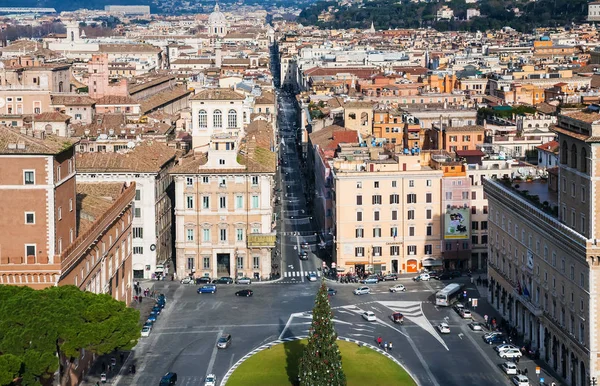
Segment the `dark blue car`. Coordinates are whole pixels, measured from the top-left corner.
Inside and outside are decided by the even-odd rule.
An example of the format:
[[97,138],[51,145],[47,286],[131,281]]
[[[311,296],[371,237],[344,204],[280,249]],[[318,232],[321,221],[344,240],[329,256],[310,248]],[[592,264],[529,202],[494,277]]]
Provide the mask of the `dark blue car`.
[[199,294],[208,293],[212,293],[212,294],[216,293],[217,289],[216,285],[212,284],[206,284],[199,288],[198,287],[197,293]]
[[160,315],[162,308],[161,306],[157,305],[155,305],[152,310],[152,312],[154,312],[158,315]]
[[494,335],[490,337],[484,338],[484,341],[488,344],[502,344],[506,343],[507,339],[504,335],[498,334],[500,335]]
[[150,321],[155,322],[157,319],[158,314],[154,312],[151,312],[147,320]]

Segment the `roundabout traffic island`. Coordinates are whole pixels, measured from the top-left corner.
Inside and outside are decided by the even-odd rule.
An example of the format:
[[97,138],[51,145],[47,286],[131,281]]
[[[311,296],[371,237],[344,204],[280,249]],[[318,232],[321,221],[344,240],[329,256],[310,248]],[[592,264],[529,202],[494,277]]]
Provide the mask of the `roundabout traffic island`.
[[[260,349],[239,364],[227,379],[226,386],[233,386],[274,385],[281,386],[290,385],[295,386],[299,384],[299,365],[307,340],[302,339],[289,341],[272,345],[267,345]],[[374,347],[362,343],[346,341],[342,338],[337,341],[342,359],[342,367],[345,374],[347,386],[361,386],[367,383],[371,386],[412,386],[417,384],[408,373],[398,362]]]

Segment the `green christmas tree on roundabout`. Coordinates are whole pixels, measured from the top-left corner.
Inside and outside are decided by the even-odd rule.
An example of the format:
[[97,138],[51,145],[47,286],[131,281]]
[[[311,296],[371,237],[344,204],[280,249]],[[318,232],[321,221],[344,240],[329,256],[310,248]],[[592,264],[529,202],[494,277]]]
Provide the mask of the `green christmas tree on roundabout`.
[[307,344],[304,349],[299,365],[299,382],[300,386],[342,386],[346,385],[346,379],[342,367],[342,357],[337,342],[337,334],[334,328],[333,313],[330,306],[327,289],[323,280],[317,294],[313,311],[313,317]]

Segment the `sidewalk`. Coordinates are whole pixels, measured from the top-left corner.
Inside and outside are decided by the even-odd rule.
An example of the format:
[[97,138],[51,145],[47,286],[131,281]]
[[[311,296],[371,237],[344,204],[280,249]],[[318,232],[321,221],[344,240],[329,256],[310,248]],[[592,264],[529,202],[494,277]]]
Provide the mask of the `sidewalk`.
[[[81,386],[94,386],[98,384],[113,384],[119,375],[129,374],[128,362],[131,351],[124,351],[122,352],[116,351],[114,352],[97,357],[91,367],[83,378]],[[129,306],[140,311],[140,326],[145,323],[156,301],[149,296],[143,298],[141,303],[135,301]],[[150,288],[151,293],[154,288],[155,280],[140,280],[140,288]],[[104,383],[101,382],[101,373],[105,373],[108,380]]]
[[[525,355],[518,361],[518,367],[521,371],[521,373],[525,372],[530,381],[530,385],[552,385],[553,381],[556,385],[560,385],[559,377],[549,364],[545,363],[540,359],[535,360]],[[497,312],[487,300],[488,290],[487,286],[479,286],[472,284],[468,288],[476,287],[476,290],[479,295],[477,307],[471,309],[474,320],[484,323],[484,315],[488,315],[488,322],[495,318],[499,327],[503,319],[501,315]],[[518,347],[523,347],[524,343],[522,338],[517,337],[512,339],[511,343]],[[540,367],[540,374],[536,376],[536,367]],[[470,298],[473,290],[468,291]]]

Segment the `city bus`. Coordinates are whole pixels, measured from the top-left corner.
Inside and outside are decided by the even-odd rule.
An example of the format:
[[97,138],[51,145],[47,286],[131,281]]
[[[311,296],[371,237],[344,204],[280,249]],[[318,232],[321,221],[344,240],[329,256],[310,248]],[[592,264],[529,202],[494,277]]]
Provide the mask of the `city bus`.
[[448,285],[444,288],[436,293],[435,297],[436,299],[436,305],[441,306],[449,306],[456,302],[461,295],[462,294],[462,290],[464,286],[461,284],[453,283]]

